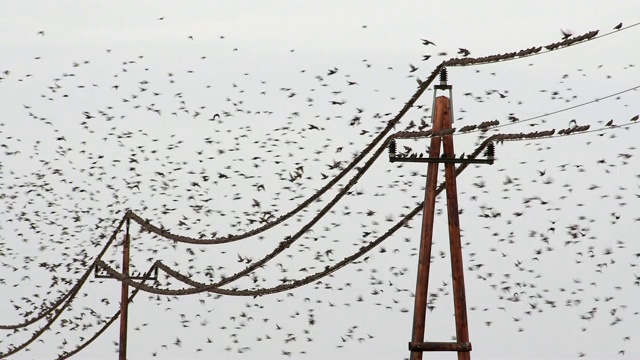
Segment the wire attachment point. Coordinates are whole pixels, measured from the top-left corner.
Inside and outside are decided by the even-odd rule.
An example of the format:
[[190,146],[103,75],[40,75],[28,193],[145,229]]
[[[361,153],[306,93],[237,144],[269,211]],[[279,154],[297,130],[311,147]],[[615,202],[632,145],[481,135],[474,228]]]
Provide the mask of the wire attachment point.
[[495,146],[493,142],[489,142],[489,143],[485,151],[485,156],[486,158],[491,160],[495,159]]
[[448,75],[446,67],[444,67],[441,69],[440,76],[440,85],[447,85],[448,77]]
[[388,148],[389,156],[390,158],[395,157],[397,148],[395,139],[391,139],[389,142]]

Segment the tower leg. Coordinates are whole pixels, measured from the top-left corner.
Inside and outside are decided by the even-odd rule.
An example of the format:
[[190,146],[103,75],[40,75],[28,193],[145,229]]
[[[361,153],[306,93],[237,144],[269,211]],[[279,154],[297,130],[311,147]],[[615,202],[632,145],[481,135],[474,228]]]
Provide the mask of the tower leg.
[[[445,163],[445,181],[447,202],[448,222],[452,272],[452,281],[456,329],[456,339],[458,343],[464,343],[469,342],[468,324],[467,321],[465,288],[459,217],[456,180],[454,163]],[[443,137],[443,150],[447,157],[455,157],[453,137],[449,135]],[[443,129],[450,129],[452,126],[450,107],[448,100],[444,106],[443,117]],[[458,351],[458,360],[470,360],[470,351]]]
[[[121,292],[120,329],[119,352],[119,360],[126,360],[127,340],[127,331],[128,309],[129,298],[128,297],[128,285],[123,281],[121,284]],[[129,228],[130,220],[127,216],[126,223],[126,228],[123,243],[123,255],[122,272],[125,277],[129,277],[130,241]]]
[[[425,327],[429,277],[433,231],[433,224],[435,212],[435,200],[437,184],[438,168],[438,163],[428,163],[427,174],[420,245],[415,296],[414,315],[412,338],[412,343],[420,343],[424,342],[424,337]],[[443,105],[444,103],[448,104],[448,100],[445,96],[443,101],[441,98],[436,99],[434,112],[435,116],[432,128],[434,132],[440,131],[442,127]],[[433,137],[431,141],[429,157],[436,158],[440,157],[441,138],[437,137]],[[411,351],[411,360],[422,360],[422,351]]]

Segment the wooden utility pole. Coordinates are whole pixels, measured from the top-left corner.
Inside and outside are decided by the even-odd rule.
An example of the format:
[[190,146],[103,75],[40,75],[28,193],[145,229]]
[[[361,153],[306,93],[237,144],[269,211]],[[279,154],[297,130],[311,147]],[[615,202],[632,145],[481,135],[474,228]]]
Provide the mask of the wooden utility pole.
[[[128,285],[124,280],[121,284],[121,292],[120,329],[119,352],[119,360],[126,360],[127,342],[127,331],[128,309]],[[130,243],[130,233],[129,235],[130,220],[127,216],[126,223],[126,228],[123,243],[122,275],[129,278]]]
[[[126,282],[122,281],[121,284],[120,319],[120,335],[118,357],[119,360],[126,360],[127,344],[127,327],[128,317],[129,295],[129,288]],[[148,274],[142,274],[131,276],[129,268],[130,260],[130,219],[127,212],[125,233],[123,240],[123,244],[122,273],[125,278],[145,281],[148,280],[157,280],[158,274],[158,270],[155,266]],[[99,273],[99,267],[95,266],[95,278],[103,278],[113,279],[113,277]]]
[[[455,163],[474,163],[493,164],[493,153],[486,159],[471,159],[455,158],[453,135],[439,135],[437,134],[452,129],[451,99],[445,96],[435,97],[434,105],[431,143],[428,158],[414,156],[395,157],[395,139],[390,146],[390,161],[395,162],[424,162],[428,163],[417,275],[415,297],[413,330],[409,349],[411,353],[411,360],[421,360],[424,351],[457,351],[459,360],[470,360],[471,345],[469,338],[467,319],[463,264],[460,231],[455,168]],[[445,180],[452,273],[452,278],[456,331],[456,342],[425,342],[424,340],[432,243],[438,170],[438,163],[444,163],[445,171]],[[450,95],[452,88],[447,82],[446,68],[442,70],[440,78],[440,85],[435,86],[435,90],[448,90]],[[441,142],[444,150],[441,155]]]

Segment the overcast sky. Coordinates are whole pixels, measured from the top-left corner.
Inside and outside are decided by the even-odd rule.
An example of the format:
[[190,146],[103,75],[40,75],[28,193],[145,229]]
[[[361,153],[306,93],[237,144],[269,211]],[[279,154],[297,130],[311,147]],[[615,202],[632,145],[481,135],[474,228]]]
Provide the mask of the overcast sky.
[[[603,37],[567,48],[501,63],[448,68],[453,91],[454,128],[499,119],[499,129],[455,135],[456,154],[470,154],[487,134],[528,132],[591,125],[589,134],[498,144],[495,165],[471,166],[458,177],[472,359],[640,358],[639,306],[640,167],[637,161],[638,113],[640,70],[638,46],[640,2],[550,1],[417,2],[347,1],[130,2],[6,1],[0,19],[0,143],[3,152],[0,163],[0,326],[20,323],[27,312],[50,302],[73,286],[104,245],[127,209],[184,236],[239,234],[260,226],[260,220],[285,214],[320,189],[365,148],[405,104],[438,64],[466,48],[474,58],[560,42],[563,32],[578,35],[597,29]],[[205,295],[170,297],[140,293],[129,308],[129,359],[278,359],[401,359],[409,356],[421,213],[368,254],[316,284],[260,298]],[[336,206],[285,252],[256,272],[226,288],[266,288],[320,271],[379,237],[423,200],[426,165],[389,163],[385,152]],[[156,259],[205,284],[233,274],[266,255],[313,218],[357,172],[352,171],[319,200],[275,228],[231,244],[202,246],[181,244],[144,233],[132,222],[132,269],[145,272]],[[116,280],[95,280],[92,275],[68,310],[33,344],[12,356],[16,359],[52,359],[84,342],[118,309],[121,288]],[[454,331],[444,195],[438,198],[436,218],[426,337],[429,341],[451,341]],[[118,322],[74,358],[109,359],[117,357]],[[432,86],[392,131],[411,130],[431,121]],[[0,353],[27,341],[44,321],[17,332],[0,329]],[[102,259],[119,268],[122,246],[112,246]],[[425,152],[429,139],[397,141],[417,153]],[[161,289],[189,287],[161,274]],[[453,359],[453,353],[425,353],[424,359]],[[44,269],[60,263],[54,272]]]

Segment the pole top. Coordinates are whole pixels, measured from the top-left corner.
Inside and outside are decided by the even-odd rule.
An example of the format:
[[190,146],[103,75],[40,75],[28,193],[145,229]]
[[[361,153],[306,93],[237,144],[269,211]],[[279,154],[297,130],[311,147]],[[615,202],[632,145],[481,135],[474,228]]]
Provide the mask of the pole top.
[[448,76],[446,67],[444,67],[441,69],[440,76],[440,85],[447,85],[447,82]]
[[446,67],[442,67],[441,71],[440,72],[440,83],[439,85],[435,85],[435,89],[438,90],[451,90],[452,86],[447,84],[448,76],[448,75]]

